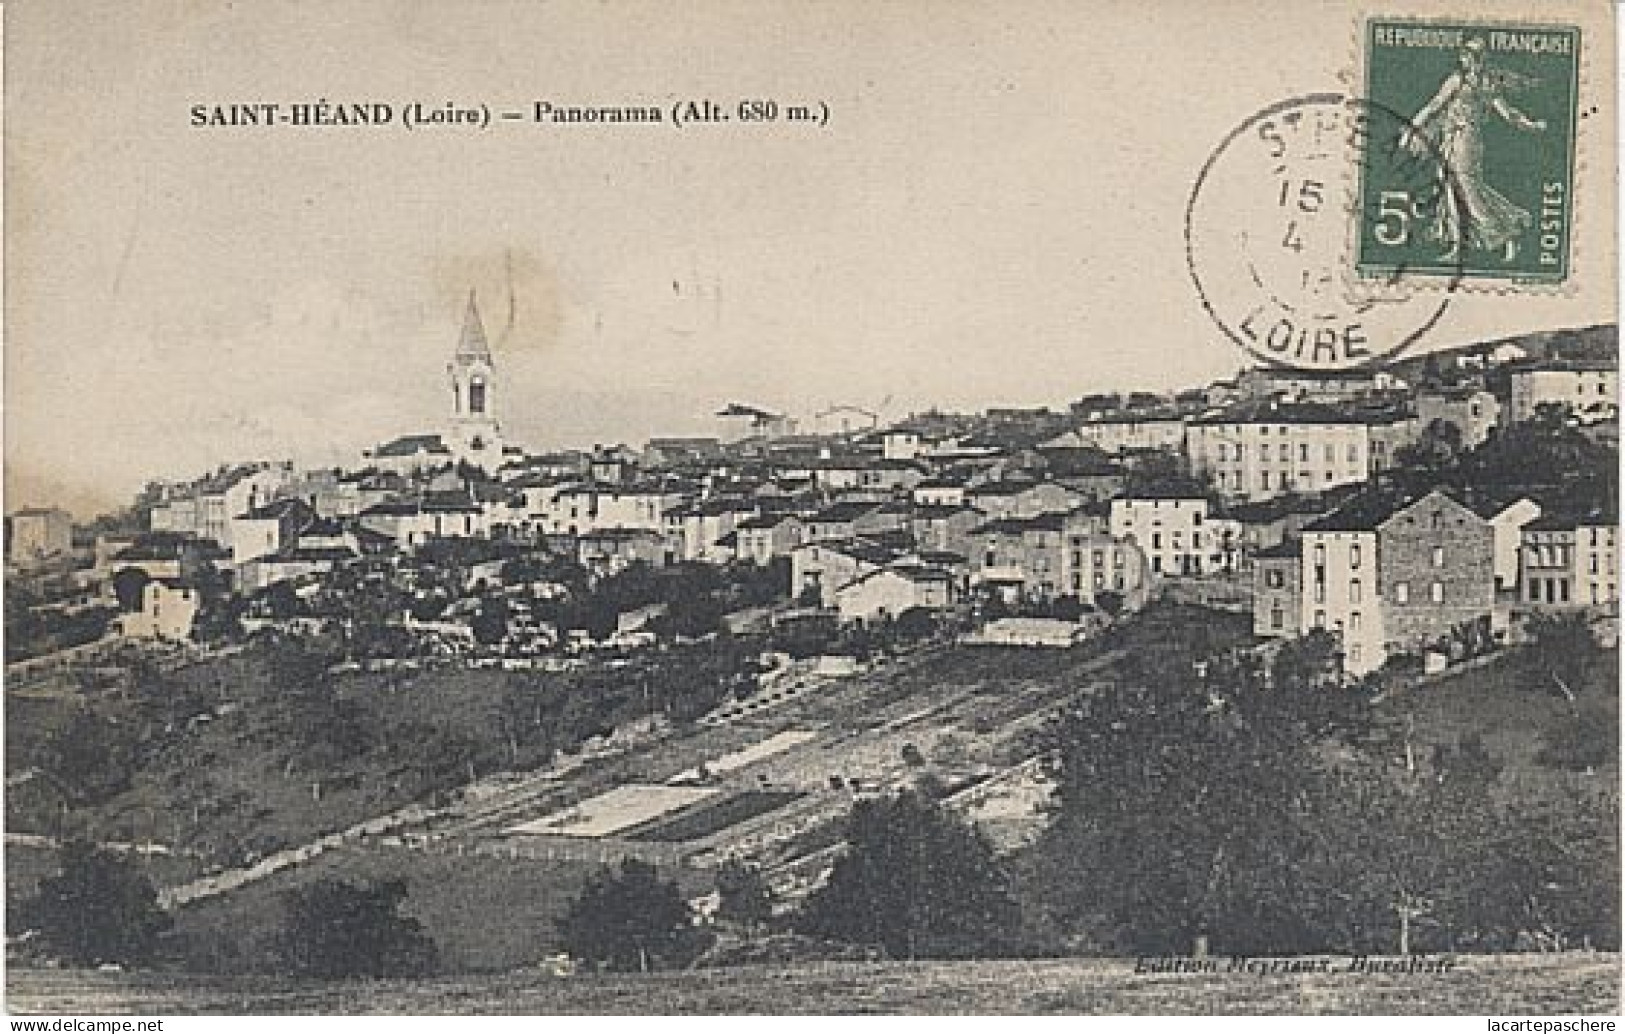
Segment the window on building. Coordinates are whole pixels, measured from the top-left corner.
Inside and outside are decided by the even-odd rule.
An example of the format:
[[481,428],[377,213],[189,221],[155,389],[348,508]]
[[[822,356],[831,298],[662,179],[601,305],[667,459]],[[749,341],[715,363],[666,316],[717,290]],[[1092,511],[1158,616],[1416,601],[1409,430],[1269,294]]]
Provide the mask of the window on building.
[[1318,604],[1324,603],[1326,599],[1326,587],[1324,581],[1316,580],[1314,587],[1314,602]]
[[1284,628],[1284,613],[1281,607],[1278,605],[1273,607],[1270,613],[1270,628],[1278,630]]
[[1594,553],[1589,556],[1589,569],[1591,574],[1595,575],[1599,573],[1599,556]]
[[1288,473],[1285,471],[1278,472],[1278,487],[1282,490],[1288,490],[1290,486]]
[[1360,543],[1352,543],[1349,549],[1349,567],[1352,569],[1360,569],[1362,560],[1362,552]]
[[1259,445],[1259,455],[1261,460],[1268,461],[1270,458],[1269,445],[1267,443]]
[[1395,602],[1402,604],[1408,603],[1409,591],[1408,583],[1400,582],[1395,585]]
[[1288,444],[1284,442],[1279,445],[1278,454],[1281,461],[1288,461],[1290,458],[1290,448]]
[[1349,630],[1352,632],[1357,632],[1361,629],[1362,619],[1361,612],[1357,611],[1352,611],[1349,617]]
[[1361,645],[1357,643],[1353,643],[1348,645],[1347,652],[1348,660],[1352,663],[1359,663],[1361,659]]
[[1152,570],[1156,573],[1161,573],[1162,569],[1161,558],[1160,554],[1151,558],[1151,564]]
[[1357,444],[1350,443],[1347,448],[1347,461],[1350,463],[1357,463],[1359,458],[1359,449]]
[[1561,579],[1557,582],[1559,590],[1559,602],[1567,604],[1570,600],[1570,582],[1566,579]]
[[1432,603],[1440,603],[1444,602],[1444,587],[1442,583],[1438,582],[1432,582],[1430,588],[1430,598]]
[[1151,544],[1153,549],[1158,549],[1162,548],[1162,534],[1159,532],[1153,532],[1151,536]]
[[1326,612],[1323,610],[1316,610],[1314,614],[1314,628],[1319,629],[1326,629]]
[[1313,555],[1313,562],[1315,567],[1320,568],[1324,568],[1326,563],[1326,550],[1323,543],[1318,543],[1314,546]]
[[1444,550],[1442,546],[1434,547],[1432,554],[1432,567],[1439,568],[1444,565]]
[[1349,599],[1351,603],[1357,604],[1361,602],[1362,586],[1360,579],[1356,578],[1350,581],[1349,586]]

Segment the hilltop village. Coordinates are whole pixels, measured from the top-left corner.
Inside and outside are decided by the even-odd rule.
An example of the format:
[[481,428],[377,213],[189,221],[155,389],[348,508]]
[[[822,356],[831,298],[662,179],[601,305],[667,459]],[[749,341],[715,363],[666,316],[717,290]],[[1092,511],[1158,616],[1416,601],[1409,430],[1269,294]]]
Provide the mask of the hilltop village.
[[[835,407],[803,421],[738,402],[720,409],[716,437],[653,438],[643,445],[533,454],[503,438],[499,372],[472,296],[448,370],[448,415],[441,431],[405,435],[368,451],[355,469],[295,470],[290,463],[240,463],[192,481],[152,484],[113,532],[76,531],[64,511],[25,509],[8,519],[13,582],[39,597],[9,631],[8,661],[103,649],[130,639],[201,645],[270,630],[343,631],[359,664],[424,659],[509,662],[650,644],[662,627],[746,628],[814,621],[873,629],[902,620],[944,622],[997,639],[1067,643],[1094,623],[1166,596],[1251,612],[1260,637],[1338,632],[1349,671],[1364,674],[1396,658],[1448,654],[1475,633],[1503,641],[1521,612],[1613,607],[1618,601],[1613,483],[1599,470],[1505,466],[1473,472],[1458,461],[1536,427],[1605,449],[1615,448],[1617,375],[1610,332],[1461,350],[1381,371],[1325,373],[1261,370],[1169,396],[1141,393],[1082,397],[1066,411],[997,409],[973,415],[926,412],[888,423],[857,407]],[[750,605],[696,620],[674,612],[648,574],[705,565]],[[352,599],[370,588],[379,602],[365,628]],[[620,598],[589,606],[603,584],[627,584]]]
[[[576,916],[605,887],[599,866],[643,862],[675,880],[684,931],[739,912],[740,879],[760,893],[743,929],[765,929],[811,900],[798,933],[914,954],[926,942],[869,927],[817,895],[847,886],[839,858],[856,847],[865,806],[922,796],[975,828],[989,858],[1016,859],[1023,913],[1045,922],[998,921],[999,938],[931,932],[954,951],[1041,950],[1187,950],[1192,938],[1241,951],[1618,944],[1618,901],[1597,905],[1602,879],[1554,877],[1527,894],[1427,850],[1429,894],[1370,884],[1366,919],[1309,923],[1331,891],[1305,886],[1291,925],[1236,925],[1275,884],[1180,870],[1193,856],[1268,869],[1255,823],[1388,823],[1426,796],[1511,785],[1528,794],[1617,774],[1616,709],[1597,688],[1617,677],[1617,329],[1610,326],[1524,335],[1344,373],[1262,369],[1175,393],[1091,393],[1065,407],[883,416],[847,405],[796,418],[740,399],[719,405],[716,434],[550,452],[528,451],[504,432],[512,400],[472,296],[450,351],[443,422],[376,445],[345,470],[251,461],[148,487],[122,512],[79,523],[60,509],[17,510],[7,523],[8,899],[19,909],[62,864],[51,852],[82,839],[138,860],[164,918],[166,956],[191,968],[276,969],[278,901],[330,879],[398,880],[446,969],[529,966],[553,952],[627,969],[700,953],[673,946],[597,955]],[[1175,790],[1255,801],[1251,779],[1297,766],[1328,780],[1329,810],[1304,810],[1109,832],[1093,802]],[[1247,742],[1271,759],[1244,769],[1227,708],[1258,699],[1263,728],[1281,721],[1266,687],[1346,689],[1370,720],[1292,715],[1291,733]],[[1094,849],[1143,834],[1174,852],[1165,871],[1129,851],[1122,879],[1168,878],[1192,915],[1135,917],[1150,899],[1124,882],[1116,900]],[[1477,814],[1476,837],[1542,804],[1494,796],[1429,803],[1413,828],[1465,852],[1485,845],[1428,823]],[[1568,791],[1562,813],[1614,846],[1584,863],[1617,870],[1617,813]],[[1342,785],[1358,761],[1398,798],[1366,798]],[[1210,735],[1215,753],[1164,779],[1143,766],[1174,763]],[[1103,775],[1100,735],[1128,737],[1117,772]],[[1104,888],[1086,914],[1054,881]],[[1184,821],[1149,797],[1143,815]],[[1442,880],[1477,880],[1447,901]],[[1330,868],[1295,858],[1307,881]]]

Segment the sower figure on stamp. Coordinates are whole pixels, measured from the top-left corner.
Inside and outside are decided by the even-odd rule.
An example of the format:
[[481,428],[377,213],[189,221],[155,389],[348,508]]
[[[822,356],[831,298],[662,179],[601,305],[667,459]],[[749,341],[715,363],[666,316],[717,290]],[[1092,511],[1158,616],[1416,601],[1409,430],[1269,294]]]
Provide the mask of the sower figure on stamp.
[[1440,173],[1447,177],[1428,238],[1449,246],[1442,259],[1451,262],[1459,258],[1463,245],[1479,251],[1503,251],[1503,261],[1511,263],[1516,256],[1520,237],[1533,223],[1530,212],[1506,198],[1487,183],[1483,165],[1483,129],[1491,111],[1518,129],[1532,133],[1546,130],[1546,121],[1530,118],[1507,101],[1502,91],[1514,85],[1533,85],[1525,76],[1486,67],[1483,38],[1470,38],[1458,53],[1458,68],[1447,76],[1432,99],[1415,116],[1412,127],[1402,133],[1400,144],[1418,154],[1428,146],[1418,135],[1424,134],[1433,141],[1433,150],[1445,166]]

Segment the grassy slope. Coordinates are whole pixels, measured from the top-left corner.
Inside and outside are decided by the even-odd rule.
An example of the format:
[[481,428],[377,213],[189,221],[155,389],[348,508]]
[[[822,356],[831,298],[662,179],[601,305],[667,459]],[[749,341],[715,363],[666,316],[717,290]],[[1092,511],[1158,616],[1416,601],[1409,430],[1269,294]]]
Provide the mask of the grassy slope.
[[944,1014],[1437,1014],[1541,1015],[1620,1012],[1620,957],[1615,954],[1467,957],[1456,970],[1444,975],[1187,976],[1135,975],[1131,960],[869,964],[836,963],[628,976],[553,978],[535,972],[476,978],[319,984],[260,978],[228,979],[14,970],[8,973],[8,1007],[12,1012],[98,1014],[300,1013],[493,1014],[783,1014],[921,1013]]
[[[562,915],[596,865],[579,862],[512,861],[480,856],[433,855],[396,849],[346,849],[227,894],[184,907],[176,913],[176,932],[187,967],[230,972],[276,970],[271,940],[282,919],[282,893],[321,878],[340,878],[352,881],[405,879],[409,895],[402,911],[418,919],[440,949],[444,966],[451,971],[498,971],[533,963],[556,949],[555,919]],[[668,873],[686,894],[710,890],[709,873]]]

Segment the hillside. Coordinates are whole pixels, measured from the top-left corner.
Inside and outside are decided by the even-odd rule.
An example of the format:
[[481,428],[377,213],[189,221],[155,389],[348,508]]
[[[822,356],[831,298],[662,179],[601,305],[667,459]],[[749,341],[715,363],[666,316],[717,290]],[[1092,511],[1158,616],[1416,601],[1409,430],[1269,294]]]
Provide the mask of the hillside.
[[[1620,1011],[1620,955],[1587,954],[1465,957],[1447,975],[1357,975],[1344,972],[1309,976],[1203,975],[1135,975],[1133,960],[1098,959],[943,963],[841,963],[613,976],[559,978],[531,972],[481,978],[318,984],[259,978],[238,979],[18,970],[8,972],[8,1007],[12,1012],[99,1014],[648,1014],[1125,1014],[1612,1014]],[[1333,959],[1333,969],[1346,969],[1346,960]]]

